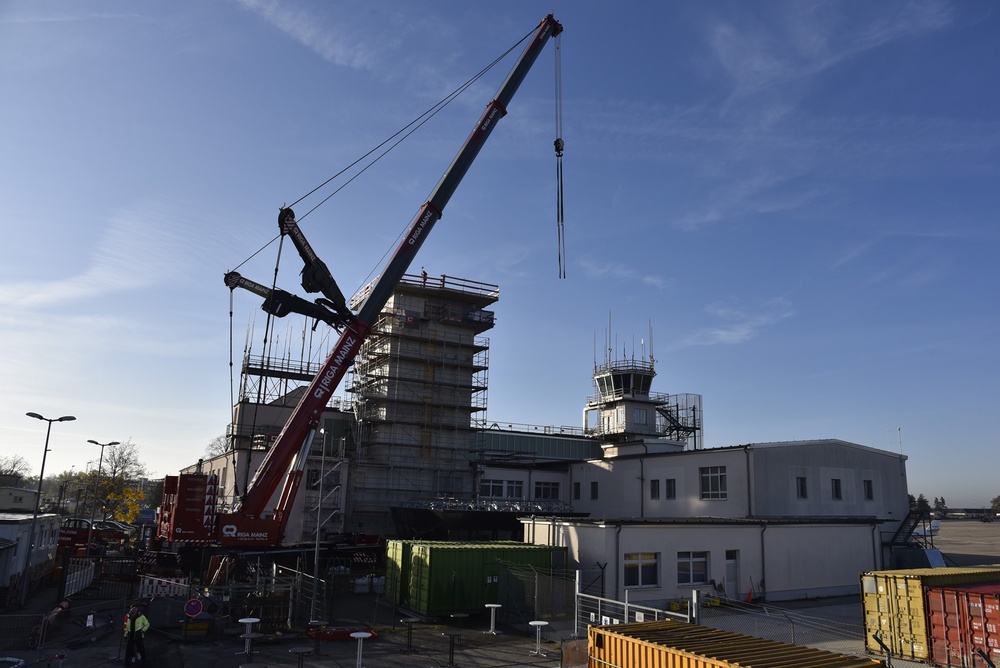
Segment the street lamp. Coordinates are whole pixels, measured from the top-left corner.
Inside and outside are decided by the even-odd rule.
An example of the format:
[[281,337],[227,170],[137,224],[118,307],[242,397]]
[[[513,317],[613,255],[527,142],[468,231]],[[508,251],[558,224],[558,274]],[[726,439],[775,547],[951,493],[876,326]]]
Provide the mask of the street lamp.
[[25,560],[24,581],[20,597],[20,605],[24,607],[27,591],[30,585],[30,574],[32,553],[34,546],[34,537],[40,504],[45,465],[52,423],[59,422],[72,421],[77,419],[73,416],[64,416],[53,419],[48,419],[37,413],[27,412],[26,416],[48,422],[41,466],[32,520],[29,531],[27,552]]
[[[87,549],[89,554],[92,537],[94,518],[94,513],[97,503],[101,473],[101,468],[103,460],[103,453],[105,447],[120,445],[119,442],[100,443],[95,440],[88,440],[87,442],[101,447],[97,477],[94,490],[94,502],[91,508],[90,520],[88,530]],[[104,519],[102,512],[102,520]]]

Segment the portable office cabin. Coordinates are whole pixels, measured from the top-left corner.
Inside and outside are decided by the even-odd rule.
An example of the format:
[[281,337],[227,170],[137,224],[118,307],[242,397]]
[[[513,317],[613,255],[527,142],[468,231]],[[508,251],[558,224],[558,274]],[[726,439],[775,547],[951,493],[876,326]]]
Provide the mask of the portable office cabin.
[[865,622],[865,647],[871,654],[883,654],[884,650],[875,636],[897,657],[926,662],[931,658],[925,592],[925,588],[983,584],[1000,582],[1000,567],[970,567],[965,568],[927,568],[868,572],[861,575],[862,600]]
[[676,621],[664,621],[588,627],[589,665],[593,667],[624,666],[639,666],[645,668],[786,668],[790,666],[820,668],[873,668],[885,666],[885,662],[763,639]]

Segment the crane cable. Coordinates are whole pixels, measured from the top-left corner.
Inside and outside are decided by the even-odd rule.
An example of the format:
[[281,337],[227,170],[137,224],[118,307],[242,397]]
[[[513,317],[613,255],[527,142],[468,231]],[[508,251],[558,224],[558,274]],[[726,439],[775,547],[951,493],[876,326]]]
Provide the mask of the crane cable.
[[[308,216],[401,143],[490,71],[527,39],[535,31],[531,31],[468,80],[406,125],[332,176],[293,202],[290,206],[296,205],[317,192],[367,159],[372,160],[361,167],[359,171],[297,219],[301,220]],[[236,271],[275,242],[279,241],[272,283],[272,290],[276,289],[283,238],[284,234],[278,234],[237,265],[232,271]],[[233,331],[233,289],[231,289],[229,310],[230,348],[229,355],[230,377],[230,405],[235,406],[234,394]],[[267,361],[270,357],[269,335],[272,324],[272,316],[268,314],[264,329],[263,352],[262,358]],[[258,385],[257,406],[261,399],[262,386]],[[234,466],[236,453],[235,443],[231,443]],[[257,416],[256,405],[251,430],[255,428]],[[234,493],[239,496],[238,481],[234,481]],[[371,156],[384,147],[388,147],[372,159]],[[244,489],[249,484],[245,480]],[[245,351],[245,357],[250,351]],[[262,377],[261,384],[265,382]]]
[[556,159],[557,197],[556,206],[557,244],[558,266],[559,278],[566,279],[566,257],[564,227],[563,169],[562,161],[564,148],[564,141],[562,137],[562,88],[561,65],[561,35],[555,35],[555,90],[556,138],[554,143]]

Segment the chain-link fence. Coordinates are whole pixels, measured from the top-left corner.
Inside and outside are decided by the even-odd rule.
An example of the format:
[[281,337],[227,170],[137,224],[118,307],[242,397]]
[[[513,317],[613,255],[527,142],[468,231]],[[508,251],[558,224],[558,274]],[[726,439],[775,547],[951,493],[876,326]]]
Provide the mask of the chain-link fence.
[[562,570],[555,571],[534,566],[500,561],[498,573],[498,589],[501,608],[500,619],[509,624],[527,627],[529,622],[535,620],[546,620],[553,624],[572,624],[575,605],[575,582],[572,574]]
[[698,613],[698,623],[714,628],[757,637],[845,654],[865,655],[864,644],[864,631],[860,624],[852,624],[814,616],[798,611],[774,606],[726,601],[716,603],[716,599],[710,599],[709,604],[701,606]]
[[44,615],[32,614],[12,615],[0,615],[0,652],[5,651],[27,650],[36,648],[44,644],[44,634],[45,628]]
[[828,616],[820,617],[786,607],[739,602],[693,592],[691,601],[672,602],[668,610],[628,601],[629,589],[623,601],[603,596],[603,571],[580,571],[575,574],[576,623],[571,635],[578,638],[586,637],[588,625],[605,625],[673,619],[683,623],[694,623],[713,628],[755,637],[847,654],[865,656],[863,628],[860,622],[852,623],[833,620]]
[[65,563],[61,580],[61,596],[72,596],[76,599],[104,600],[113,599],[127,599],[136,596],[138,584],[138,564],[137,557],[78,556],[68,557]]

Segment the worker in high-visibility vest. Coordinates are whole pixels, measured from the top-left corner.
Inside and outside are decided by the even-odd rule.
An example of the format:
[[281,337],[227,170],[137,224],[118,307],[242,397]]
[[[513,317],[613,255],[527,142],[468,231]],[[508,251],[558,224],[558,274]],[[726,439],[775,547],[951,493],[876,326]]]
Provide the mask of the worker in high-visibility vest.
[[146,651],[144,645],[144,636],[150,626],[148,619],[139,610],[137,606],[131,606],[124,620],[124,637],[126,641],[125,660],[126,665],[138,662],[144,662]]

